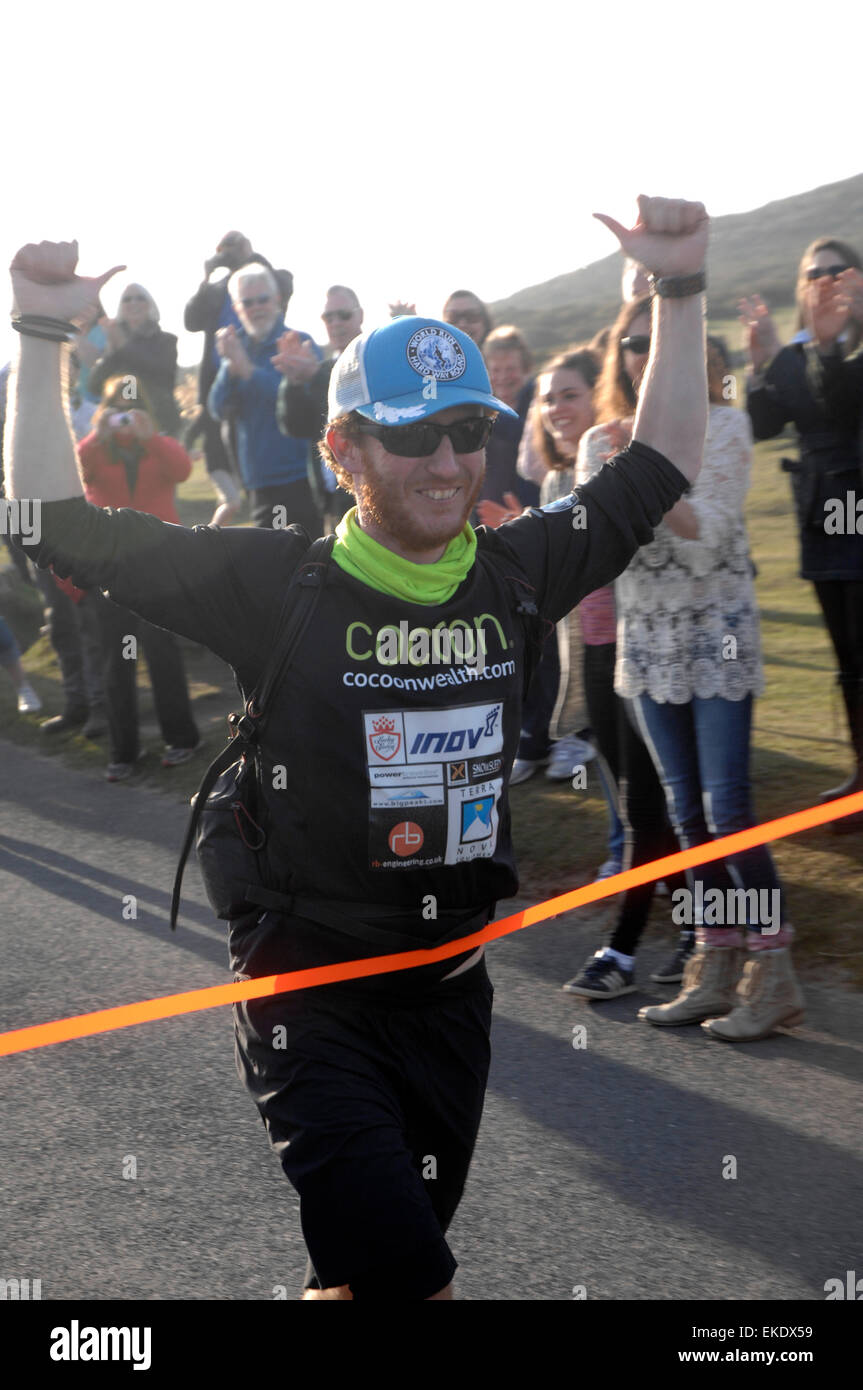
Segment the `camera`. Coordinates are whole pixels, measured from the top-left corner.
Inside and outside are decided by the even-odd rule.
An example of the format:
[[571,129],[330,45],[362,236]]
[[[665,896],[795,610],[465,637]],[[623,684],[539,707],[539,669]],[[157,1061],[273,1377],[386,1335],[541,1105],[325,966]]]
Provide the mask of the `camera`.
[[109,417],[109,425],[115,429],[132,428],[134,423],[132,416],[128,413],[122,412],[114,412]]

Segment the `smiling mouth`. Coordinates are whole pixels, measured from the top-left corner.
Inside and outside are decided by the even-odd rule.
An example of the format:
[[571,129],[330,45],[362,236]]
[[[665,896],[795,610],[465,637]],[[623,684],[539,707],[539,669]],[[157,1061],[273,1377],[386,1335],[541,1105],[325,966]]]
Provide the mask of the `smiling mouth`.
[[448,501],[453,499],[460,490],[457,486],[446,489],[419,489],[420,494],[436,501]]

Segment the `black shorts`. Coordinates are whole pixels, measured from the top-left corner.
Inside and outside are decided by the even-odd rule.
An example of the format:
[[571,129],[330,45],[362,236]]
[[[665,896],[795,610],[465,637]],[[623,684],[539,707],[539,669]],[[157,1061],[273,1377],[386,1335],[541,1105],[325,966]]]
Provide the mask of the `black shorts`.
[[236,1055],[239,1074],[256,1103],[284,1171],[300,1196],[302,1226],[311,1264],[306,1286],[350,1286],[354,1299],[423,1300],[449,1284],[457,1265],[443,1237],[462,1195],[480,1122],[490,1059],[489,1038],[493,990],[483,961],[458,978],[406,1003],[353,997],[329,986],[235,1005]]

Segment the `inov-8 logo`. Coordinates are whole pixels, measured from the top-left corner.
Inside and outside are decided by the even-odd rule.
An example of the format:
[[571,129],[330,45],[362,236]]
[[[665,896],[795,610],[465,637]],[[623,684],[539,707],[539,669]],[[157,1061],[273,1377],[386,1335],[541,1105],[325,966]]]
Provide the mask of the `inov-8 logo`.
[[0,1299],[16,1301],[41,1300],[41,1279],[32,1279],[32,1288],[30,1278],[19,1279],[15,1278],[0,1279]]

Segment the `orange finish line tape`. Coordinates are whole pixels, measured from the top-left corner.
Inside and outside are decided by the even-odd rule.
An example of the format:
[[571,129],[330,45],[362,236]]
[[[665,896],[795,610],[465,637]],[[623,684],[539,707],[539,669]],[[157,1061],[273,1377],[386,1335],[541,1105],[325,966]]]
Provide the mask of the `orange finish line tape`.
[[413,950],[169,995],[19,1029],[0,1034],[0,1055],[7,1055],[78,1038],[241,1001],[417,967],[441,961],[570,910],[680,871],[830,822],[863,809],[863,792],[822,805],[811,807],[688,850],[681,851],[551,899],[490,924],[476,932],[435,948]]

